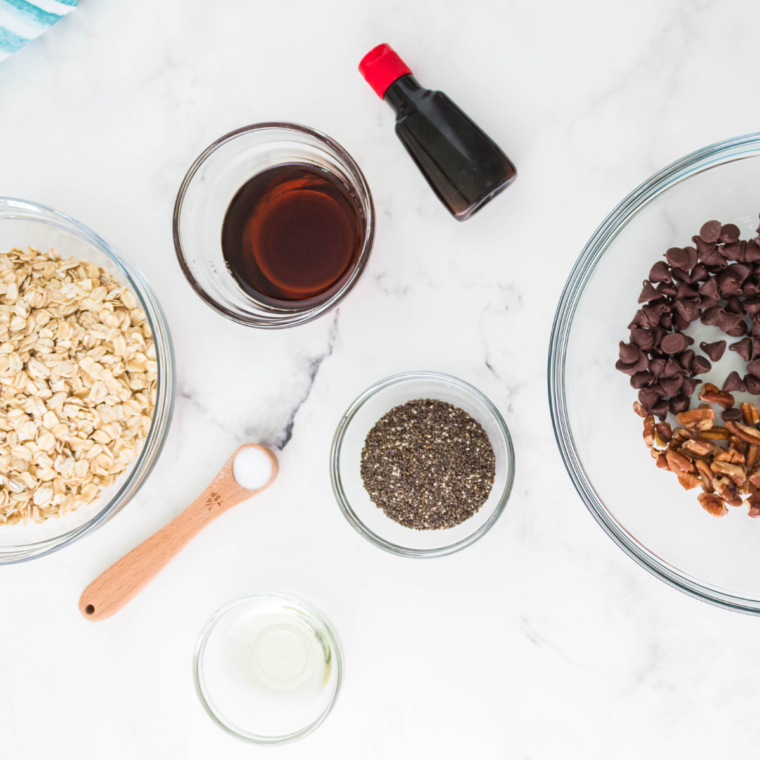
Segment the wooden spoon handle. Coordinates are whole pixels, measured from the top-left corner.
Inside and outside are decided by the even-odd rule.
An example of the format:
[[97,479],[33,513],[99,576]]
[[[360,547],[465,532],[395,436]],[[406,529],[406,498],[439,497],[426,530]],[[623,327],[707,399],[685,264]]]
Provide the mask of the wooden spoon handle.
[[231,507],[251,497],[254,493],[239,486],[232,475],[232,456],[209,487],[186,509],[164,527],[115,563],[91,583],[83,592],[79,601],[80,612],[87,620],[98,621],[108,618],[119,610],[145,587],[193,537],[215,518]]

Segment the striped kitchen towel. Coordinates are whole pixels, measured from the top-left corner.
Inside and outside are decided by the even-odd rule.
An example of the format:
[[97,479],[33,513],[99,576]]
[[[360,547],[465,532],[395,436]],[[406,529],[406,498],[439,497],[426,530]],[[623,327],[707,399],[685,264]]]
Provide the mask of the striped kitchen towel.
[[8,57],[31,41],[39,36],[62,17],[74,10],[77,5],[78,0],[0,0],[0,61]]

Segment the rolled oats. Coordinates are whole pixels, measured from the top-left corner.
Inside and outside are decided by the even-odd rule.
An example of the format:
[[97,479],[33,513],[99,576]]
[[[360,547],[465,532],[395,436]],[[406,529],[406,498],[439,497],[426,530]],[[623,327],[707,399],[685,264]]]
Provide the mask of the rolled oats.
[[0,253],[0,526],[30,521],[39,522],[68,513],[96,499],[103,489],[110,487],[140,453],[150,429],[156,396],[157,368],[154,342],[146,317],[133,293],[94,263],[71,258],[64,261],[55,249],[43,253],[32,248]]

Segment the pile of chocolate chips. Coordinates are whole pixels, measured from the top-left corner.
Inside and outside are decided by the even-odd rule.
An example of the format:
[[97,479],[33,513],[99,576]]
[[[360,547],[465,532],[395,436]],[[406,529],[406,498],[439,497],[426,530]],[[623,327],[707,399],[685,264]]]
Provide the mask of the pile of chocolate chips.
[[[737,226],[712,220],[703,225],[698,236],[692,238],[694,246],[671,248],[665,254],[666,262],[660,261],[652,267],[638,300],[641,306],[630,325],[630,342],[621,342],[616,369],[631,376],[631,385],[639,391],[637,412],[643,416],[653,414],[664,421],[669,411],[675,414],[690,409],[690,397],[700,382],[695,376],[710,371],[712,362],[689,347],[695,342],[682,332],[698,319],[704,324],[716,326],[728,336],[743,339],[728,347],[747,361],[747,373],[743,378],[736,372],[730,373],[723,386],[724,391],[760,394],[760,236],[748,241],[739,240],[740,231]],[[719,361],[726,349],[726,340],[702,344],[699,348],[713,361]]]

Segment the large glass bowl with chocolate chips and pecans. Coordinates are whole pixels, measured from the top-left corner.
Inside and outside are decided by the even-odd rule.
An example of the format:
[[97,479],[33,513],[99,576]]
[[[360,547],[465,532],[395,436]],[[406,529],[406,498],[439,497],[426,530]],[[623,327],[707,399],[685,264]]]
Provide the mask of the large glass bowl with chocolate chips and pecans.
[[662,580],[702,600],[747,613],[760,614],[760,518],[760,477],[760,236],[757,231],[760,206],[760,133],[713,144],[672,164],[638,187],[611,212],[586,245],[565,286],[555,318],[549,354],[549,395],[555,433],[564,462],[578,492],[597,521],[625,552]]

